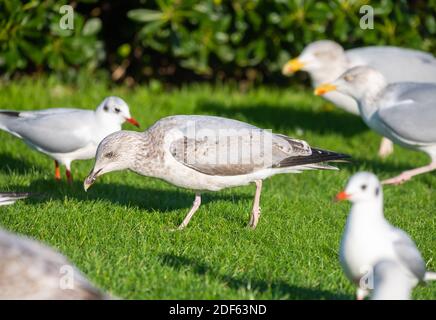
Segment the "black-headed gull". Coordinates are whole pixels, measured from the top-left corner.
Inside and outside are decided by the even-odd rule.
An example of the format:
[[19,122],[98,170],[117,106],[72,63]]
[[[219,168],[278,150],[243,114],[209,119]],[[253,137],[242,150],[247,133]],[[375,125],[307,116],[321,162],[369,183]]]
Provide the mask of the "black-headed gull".
[[436,169],[436,84],[430,83],[408,83],[410,82],[388,84],[383,75],[376,70],[368,67],[356,67],[349,70],[333,82],[319,86],[315,91],[316,94],[323,94],[327,92],[336,90],[354,98],[358,103],[361,115],[366,124],[373,130],[400,145],[407,148],[427,153],[431,159],[431,163],[425,166],[406,171],[393,178],[383,181],[384,184],[400,184],[410,179],[414,176],[431,171]]
[[354,283],[358,285],[357,298],[362,299],[373,289],[374,269],[377,263],[387,260],[392,261],[401,266],[404,271],[410,279],[410,285],[414,286],[423,281],[435,280],[435,272],[426,272],[426,265],[418,249],[407,233],[393,226],[385,219],[383,211],[383,196],[382,187],[378,179],[374,174],[367,172],[359,172],[350,178],[344,191],[340,192],[336,197],[337,201],[346,200],[352,201],[352,205],[343,234],[340,247],[340,262],[346,276]]
[[195,190],[196,194],[194,205],[178,229],[184,228],[201,204],[201,191],[217,191],[225,188],[246,185],[255,181],[256,191],[249,226],[255,229],[260,215],[260,199],[262,180],[279,173],[294,173],[309,169],[337,169],[322,163],[350,158],[346,155],[310,147],[306,142],[278,134],[238,121],[219,117],[205,116],[185,116],[181,115],[161,119],[143,133],[124,131],[117,132],[105,138],[98,147],[94,167],[84,183],[85,190],[91,186],[98,176],[112,171],[128,169],[142,175],[159,178],[179,187]]
[[59,165],[65,165],[67,179],[71,182],[71,162],[75,160],[83,160],[93,158],[99,143],[103,138],[112,133],[121,130],[121,125],[126,121],[138,126],[138,122],[131,117],[128,105],[120,97],[106,97],[95,111],[69,108],[57,108],[34,111],[22,111],[0,110],[0,129],[8,132],[24,141],[33,148],[55,159],[55,179],[61,179]]
[[[357,66],[370,66],[380,71],[385,77],[388,83],[403,82],[429,82],[436,83],[436,59],[432,54],[420,51],[397,47],[385,46],[373,46],[344,50],[338,43],[328,40],[320,40],[310,44],[304,49],[299,57],[291,60],[283,66],[283,74],[288,75],[300,70],[307,71],[311,77],[313,86],[316,87],[322,84],[332,82],[350,68]],[[356,102],[348,96],[336,91],[325,93],[324,97],[339,107],[354,114],[360,114]],[[393,150],[392,142],[384,138],[379,150],[379,155],[382,157],[389,155]]]

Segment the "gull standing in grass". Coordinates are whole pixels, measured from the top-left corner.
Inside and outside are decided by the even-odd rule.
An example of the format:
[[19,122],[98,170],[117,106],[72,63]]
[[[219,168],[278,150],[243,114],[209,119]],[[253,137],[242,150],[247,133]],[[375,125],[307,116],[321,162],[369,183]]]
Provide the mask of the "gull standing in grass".
[[[385,76],[387,83],[404,82],[427,82],[436,83],[436,58],[429,53],[410,49],[388,46],[373,46],[351,49],[345,51],[338,43],[328,40],[321,40],[309,44],[302,52],[300,56],[287,62],[283,67],[282,71],[284,75],[289,75],[300,70],[308,72],[312,80],[313,87],[316,87],[322,84],[332,82],[349,69],[358,66],[369,66],[378,70]],[[354,114],[359,114],[358,106],[354,100],[348,96],[336,91],[325,93],[324,97],[339,107]],[[393,151],[393,143],[384,137],[380,146],[379,153],[380,157],[385,157]]]
[[[101,299],[109,298],[93,287],[77,268],[74,267],[64,256],[52,249],[34,240],[8,232],[0,228],[0,299]],[[31,194],[27,193],[0,193],[0,205],[5,205],[13,203],[17,200],[25,198]]]
[[410,82],[388,84],[384,76],[376,70],[369,67],[356,67],[349,70],[332,83],[322,85],[315,89],[315,94],[323,94],[327,92],[336,90],[355,99],[358,103],[361,115],[366,124],[373,130],[400,145],[407,148],[427,153],[431,159],[431,163],[425,166],[406,171],[395,177],[383,181],[384,184],[400,184],[417,175],[431,171],[436,169],[436,84],[430,83],[408,83]]
[[350,158],[346,155],[310,147],[306,142],[271,132],[239,121],[214,116],[188,116],[181,115],[163,118],[143,133],[123,131],[112,134],[104,139],[98,147],[94,167],[84,183],[85,191],[89,188],[99,176],[112,171],[129,169],[141,175],[159,178],[179,187],[195,190],[196,194],[194,204],[179,228],[185,228],[201,203],[201,191],[218,191],[225,188],[246,185],[252,182],[257,184],[249,226],[255,229],[260,215],[260,197],[263,180],[276,174],[285,173],[295,173],[309,169],[337,169],[323,163]]
[[0,110],[0,129],[8,132],[21,139],[32,148],[49,156],[55,160],[55,178],[60,181],[61,177],[59,165],[66,165],[66,174],[68,181],[72,182],[71,167],[71,162],[75,160],[84,160],[93,158],[99,143],[103,138],[112,133],[121,130],[121,125],[126,121],[138,126],[138,122],[131,117],[128,105],[120,97],[106,97],[95,111],[69,108],[55,108],[36,111],[22,111]]
[[340,261],[346,276],[359,287],[357,291],[357,299],[364,299],[372,288],[371,281],[376,264],[382,261],[389,260],[400,266],[402,271],[406,274],[408,281],[404,286],[413,287],[424,281],[436,280],[436,272],[426,272],[426,265],[418,249],[407,233],[393,226],[385,219],[383,211],[383,198],[382,187],[378,179],[374,174],[366,172],[360,172],[350,178],[344,191],[340,192],[336,197],[337,201],[348,200],[353,203],[347,220],[340,247]]

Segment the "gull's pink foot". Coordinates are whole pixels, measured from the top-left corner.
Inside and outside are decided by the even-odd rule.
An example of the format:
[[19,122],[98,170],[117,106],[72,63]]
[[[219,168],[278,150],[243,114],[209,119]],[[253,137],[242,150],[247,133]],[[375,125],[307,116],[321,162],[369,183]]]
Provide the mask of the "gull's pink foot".
[[386,138],[382,138],[378,153],[379,157],[383,159],[390,155],[393,151],[394,150],[393,143],[392,141]]
[[402,184],[407,181],[414,177],[406,172],[404,172],[398,176],[382,181],[382,184],[385,185],[397,185]]

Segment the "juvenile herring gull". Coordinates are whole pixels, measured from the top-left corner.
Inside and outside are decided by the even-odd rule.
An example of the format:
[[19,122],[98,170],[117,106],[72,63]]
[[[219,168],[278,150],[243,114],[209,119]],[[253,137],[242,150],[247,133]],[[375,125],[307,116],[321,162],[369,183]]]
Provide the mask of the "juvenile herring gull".
[[210,116],[180,115],[163,118],[143,133],[123,131],[112,134],[104,139],[98,147],[94,167],[84,183],[85,190],[91,186],[98,176],[112,171],[129,169],[141,175],[159,178],[179,187],[195,190],[196,194],[194,204],[179,228],[184,228],[200,205],[202,191],[217,191],[225,188],[246,185],[253,182],[257,185],[249,226],[255,229],[260,215],[260,199],[262,180],[279,173],[295,173],[309,169],[337,169],[323,163],[349,158],[346,155],[310,147],[305,141],[293,139],[284,135],[275,134],[240,121]]

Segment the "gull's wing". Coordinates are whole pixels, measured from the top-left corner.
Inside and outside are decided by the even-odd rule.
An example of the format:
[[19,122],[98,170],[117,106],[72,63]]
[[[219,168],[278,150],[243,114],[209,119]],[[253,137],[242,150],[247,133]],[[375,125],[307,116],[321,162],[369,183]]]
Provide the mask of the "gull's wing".
[[23,199],[24,199],[30,196],[32,194],[25,192],[0,192],[0,205],[7,205],[12,204],[18,200]]
[[409,271],[413,273],[420,281],[423,280],[426,272],[426,268],[425,263],[420,253],[412,239],[411,239],[407,233],[400,229],[394,228],[394,239],[393,244],[394,250],[399,259],[401,263],[405,265]]
[[[84,277],[63,255],[44,245],[35,241],[0,229],[0,299],[101,299],[105,297],[87,281]],[[68,286],[72,284],[72,288]]]
[[427,143],[436,142],[436,85],[429,84],[407,83],[403,83],[389,86],[386,93],[394,96],[395,100],[391,106],[380,108],[377,113],[381,121],[397,135],[409,141],[420,143]]
[[33,112],[21,112],[2,110],[0,112],[0,128],[5,130],[23,139],[38,149],[53,153],[65,153],[73,151],[86,146],[91,139],[90,132],[94,119],[93,111],[72,109],[54,109],[54,113],[50,109],[46,110]]
[[352,66],[361,65],[367,65],[380,71],[385,77],[389,83],[402,82],[436,82],[436,59],[432,54],[416,50],[397,47],[383,46],[372,46],[347,50],[346,54],[350,61]]
[[311,148],[305,141],[290,138],[286,136],[274,134],[269,131],[238,121],[219,117],[197,116],[190,116],[181,122],[182,126],[178,126],[180,137],[171,143],[170,151],[176,160],[193,169],[209,175],[221,175],[226,176],[248,174],[262,169],[308,165],[325,161],[341,159],[344,155]]

